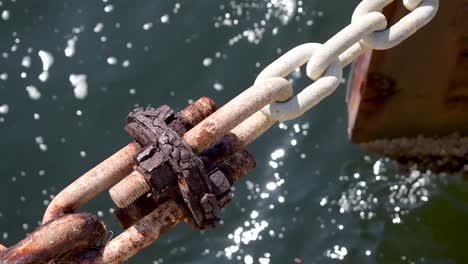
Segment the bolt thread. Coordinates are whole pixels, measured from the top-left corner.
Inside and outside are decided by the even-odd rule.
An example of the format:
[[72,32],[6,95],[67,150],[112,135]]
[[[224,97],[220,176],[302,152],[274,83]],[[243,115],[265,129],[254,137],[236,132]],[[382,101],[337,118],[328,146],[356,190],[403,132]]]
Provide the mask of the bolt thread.
[[[111,198],[119,208],[125,208],[150,191],[151,187],[146,181],[144,176],[137,171],[133,171],[132,173],[111,188],[109,191]],[[198,100],[181,111],[178,114],[182,122],[186,127],[191,128],[216,111],[217,107],[215,102],[211,99],[207,97],[203,97]]]
[[196,101],[179,112],[178,114],[182,121],[188,129],[191,129],[214,112],[217,110],[217,106],[215,102],[211,99],[207,97],[202,97]]
[[133,171],[133,172],[111,188],[109,191],[111,198],[114,202],[119,208],[124,208],[128,206],[150,190],[150,187],[146,181],[143,175],[137,171]]

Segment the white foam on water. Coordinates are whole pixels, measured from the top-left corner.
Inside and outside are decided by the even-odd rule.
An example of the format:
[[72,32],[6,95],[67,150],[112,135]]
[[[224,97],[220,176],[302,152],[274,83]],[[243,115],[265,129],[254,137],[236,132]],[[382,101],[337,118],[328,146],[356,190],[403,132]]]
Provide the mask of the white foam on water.
[[32,85],[28,85],[26,88],[26,90],[30,99],[35,100],[39,100],[41,98],[41,94],[39,90],[34,86]]
[[31,66],[31,58],[30,56],[27,56],[23,57],[21,64],[23,67],[28,68]]
[[40,50],[38,53],[38,54],[41,59],[43,66],[43,71],[48,71],[53,64],[54,63],[54,59],[51,53],[43,50]]
[[48,52],[43,50],[40,50],[38,53],[43,65],[43,71],[38,77],[40,81],[45,82],[46,82],[49,76],[49,72],[48,72],[50,68],[53,64],[54,63],[54,59],[51,53]]
[[325,253],[326,256],[332,259],[334,259],[343,260],[348,253],[348,251],[346,247],[344,246],[335,245],[332,249],[328,249]]
[[222,91],[224,88],[222,84],[218,82],[216,82],[213,84],[213,88],[217,91]]
[[170,16],[167,14],[163,14],[165,15],[161,16],[160,21],[161,19],[161,22],[165,24],[170,22]]
[[204,65],[202,66],[208,67],[213,63],[213,59],[209,57],[208,57],[204,59],[202,63]]
[[113,11],[114,10],[114,6],[112,5],[108,5],[104,7],[104,11],[107,13],[109,13]]
[[104,26],[103,23],[99,22],[100,23],[97,23],[93,30],[96,34],[97,33],[101,32]]
[[45,82],[46,82],[49,76],[49,72],[47,71],[45,71],[41,73],[38,77],[40,81]]
[[0,114],[4,115],[8,113],[9,111],[9,105],[5,104],[1,105],[0,106]]
[[272,154],[271,152],[271,158],[272,160],[276,160],[285,156],[285,150],[280,148],[280,149],[275,150]]
[[151,22],[147,22],[149,23],[145,23],[143,26],[143,28],[145,31],[151,29],[153,27],[153,23]]
[[48,146],[44,143],[44,138],[41,136],[37,136],[36,138],[35,136],[35,141],[38,146],[40,150],[44,152],[48,150]]
[[75,36],[74,37],[68,40],[67,41],[67,45],[65,49],[64,48],[64,53],[66,57],[72,57],[75,53],[76,41],[77,43],[78,38],[79,37]]
[[10,19],[10,11],[8,10],[3,10],[1,14],[2,19],[5,20],[5,21]]
[[75,98],[82,100],[86,98],[88,94],[88,90],[87,77],[85,74],[72,74],[69,76],[69,80],[73,87],[74,87],[73,91],[75,96]]
[[113,57],[108,57],[106,60],[109,65],[113,65],[117,64],[118,61],[117,58]]

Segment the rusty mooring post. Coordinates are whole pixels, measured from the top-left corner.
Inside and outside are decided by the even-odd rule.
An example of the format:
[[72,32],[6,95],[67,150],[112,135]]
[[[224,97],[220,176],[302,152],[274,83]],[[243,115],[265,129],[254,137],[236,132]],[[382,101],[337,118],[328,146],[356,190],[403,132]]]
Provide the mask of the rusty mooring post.
[[[451,171],[467,168],[468,160],[468,47],[468,1],[464,0],[440,1],[440,10],[434,20],[401,45],[389,50],[368,52],[354,63],[347,98],[349,123],[348,127],[350,140],[370,151],[387,155],[403,163],[417,163],[428,169]],[[389,24],[393,23],[407,12],[399,0],[385,12],[389,20]]]

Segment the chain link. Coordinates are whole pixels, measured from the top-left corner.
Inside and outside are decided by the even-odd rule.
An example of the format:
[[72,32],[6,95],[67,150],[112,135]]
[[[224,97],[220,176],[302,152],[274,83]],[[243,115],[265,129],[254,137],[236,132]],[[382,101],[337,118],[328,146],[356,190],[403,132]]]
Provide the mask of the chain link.
[[332,61],[338,59],[340,55],[362,39],[376,31],[385,29],[387,25],[387,21],[384,15],[378,12],[372,12],[363,16],[346,27],[331,38],[311,57],[307,67],[308,74],[311,79],[316,80],[320,78]]
[[[324,98],[331,94],[339,85],[342,77],[342,68],[340,62],[336,59],[327,70],[324,76],[319,79],[285,102],[274,102],[261,109],[264,114],[272,117],[278,121],[285,121],[295,119],[314,106]],[[323,45],[316,43],[308,43],[296,47],[289,51],[265,68],[256,79],[256,83],[265,79],[276,77],[285,77],[301,66],[306,63],[310,64],[311,60],[306,59],[312,57],[321,49]]]
[[[432,20],[438,10],[439,0],[407,0],[403,2],[407,8],[412,11],[387,30],[375,32],[364,38],[362,41],[364,45],[374,49],[380,50],[392,48],[399,44],[413,34],[422,27]],[[394,0],[365,0],[359,4],[355,10],[352,19],[353,22],[361,19],[365,15],[370,12],[381,12],[383,8]]]
[[438,10],[439,0],[403,0],[403,4],[411,12],[400,20],[394,25],[387,29],[387,18],[381,13],[383,8],[395,0],[363,0],[354,11],[351,24],[339,32],[322,45],[317,43],[309,43],[298,46],[287,52],[264,69],[257,77],[256,83],[272,77],[285,77],[307,62],[307,75],[315,82],[285,102],[274,102],[262,108],[262,110],[249,117],[232,131],[248,144],[263,133],[277,121],[283,121],[295,119],[314,106],[334,91],[340,85],[343,68],[369,49],[387,49],[397,45],[409,37],[433,19]]

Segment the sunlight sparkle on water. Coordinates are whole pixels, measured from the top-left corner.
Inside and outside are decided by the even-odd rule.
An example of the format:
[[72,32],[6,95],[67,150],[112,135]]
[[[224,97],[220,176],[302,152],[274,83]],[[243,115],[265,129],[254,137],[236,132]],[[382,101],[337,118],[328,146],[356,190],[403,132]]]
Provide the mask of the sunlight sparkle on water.
[[276,160],[280,158],[284,157],[285,153],[285,150],[281,148],[276,150],[272,153],[271,154],[271,158],[272,160]]
[[1,104],[3,105],[0,105],[0,114],[5,115],[9,112],[9,105],[5,104]]
[[143,29],[146,30],[148,30],[152,28],[153,27],[153,23],[149,22],[147,24],[146,22],[143,26]]
[[41,98],[41,94],[39,90],[34,86],[32,85],[28,85],[27,87],[26,85],[26,90],[30,99],[35,100],[39,100]]
[[1,14],[2,19],[5,20],[5,21],[10,19],[10,11],[8,10],[3,10]]
[[54,59],[51,53],[48,52],[43,50],[39,50],[38,54],[42,62],[42,67],[43,71],[42,72],[39,76],[40,81],[44,82],[47,81],[47,80],[49,76],[49,70],[52,65],[53,65],[54,61]]
[[100,22],[96,24],[93,30],[96,34],[97,33],[101,32],[104,26],[103,23]]
[[21,65],[26,68],[29,68],[31,65],[31,57],[29,56],[24,56],[21,62]]
[[213,60],[212,58],[208,57],[204,59],[202,63],[204,65],[202,66],[208,67],[212,64]]
[[344,258],[348,253],[347,248],[343,246],[344,247],[341,247],[337,245],[336,244],[333,248],[326,251],[326,256],[332,259],[336,259],[343,260]]
[[73,91],[76,98],[81,100],[86,98],[88,94],[88,90],[87,77],[85,74],[72,74],[69,76],[69,80],[73,87]]
[[166,15],[161,16],[160,21],[164,24],[169,23],[169,20],[170,18],[168,14],[164,14]]

